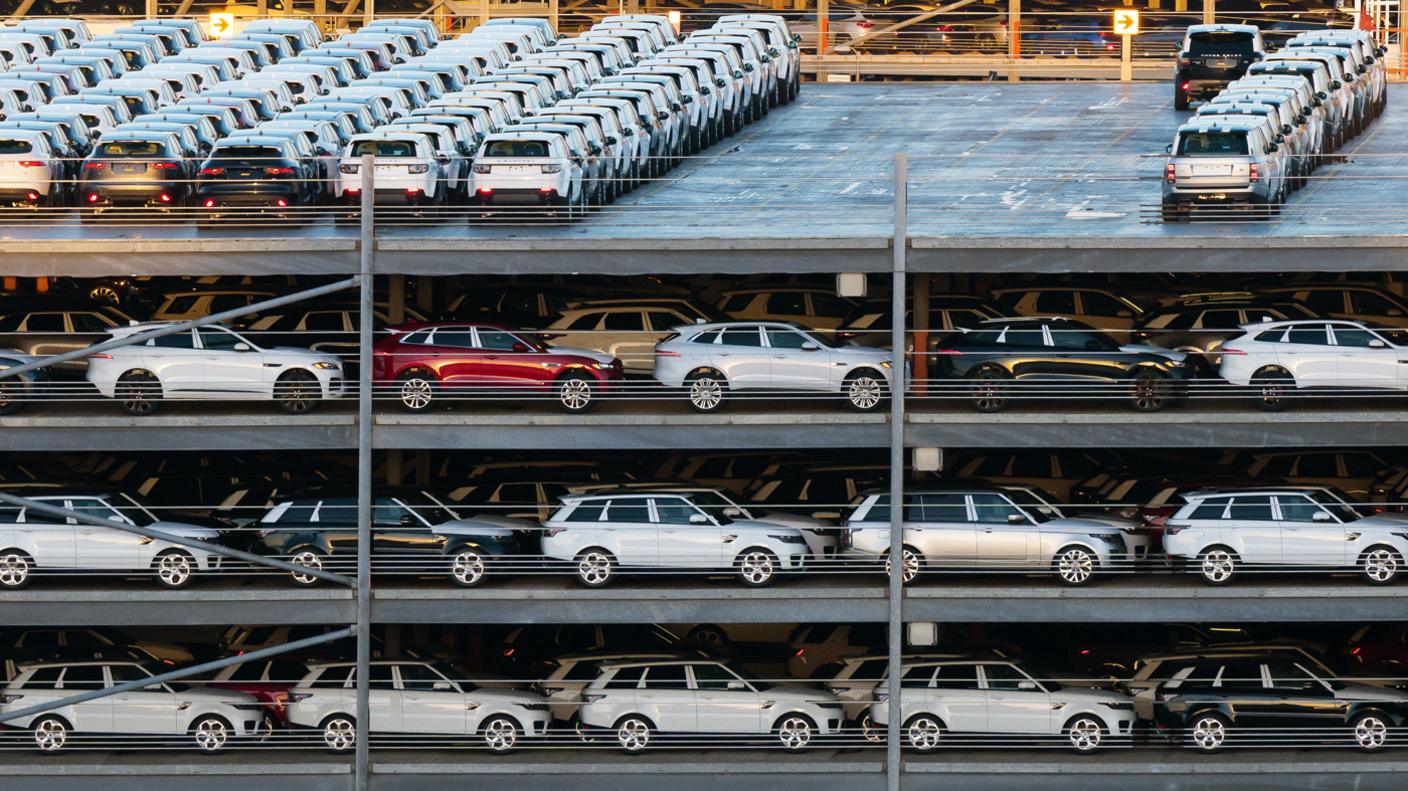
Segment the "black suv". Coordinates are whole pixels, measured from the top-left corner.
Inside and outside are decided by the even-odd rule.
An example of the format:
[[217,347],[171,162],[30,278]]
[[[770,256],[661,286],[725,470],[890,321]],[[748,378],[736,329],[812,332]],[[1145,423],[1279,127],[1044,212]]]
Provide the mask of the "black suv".
[[298,217],[296,207],[317,203],[323,186],[314,163],[301,160],[288,139],[269,136],[246,135],[220,141],[200,168],[194,204],[205,209],[204,219],[214,219],[223,214],[264,211],[283,216]]
[[[1080,322],[1062,318],[1014,318],[986,321],[960,335],[949,338],[934,354],[931,376],[937,380],[932,390],[941,397],[957,395],[968,398],[977,411],[998,412],[1014,397],[1069,400],[1128,398],[1138,411],[1154,412],[1185,395],[1188,375],[1183,353],[1141,345],[1121,345],[1107,334]],[[963,380],[967,384],[957,385],[943,380]]]
[[[490,516],[465,520],[428,492],[406,488],[389,488],[376,491],[371,512],[372,568],[375,574],[444,575],[463,586],[479,585],[487,575],[522,560],[524,546],[514,528],[517,522]],[[346,574],[354,572],[357,549],[357,497],[352,493],[303,495],[278,503],[250,527],[256,537],[251,551],[301,565]],[[315,576],[292,572],[291,578],[297,585],[312,586],[321,581]]]
[[1249,66],[1265,57],[1266,49],[1259,29],[1253,25],[1229,24],[1193,25],[1188,28],[1176,65],[1174,79],[1174,102],[1176,110],[1188,110],[1191,99],[1203,100],[1214,96],[1231,82],[1245,75]]

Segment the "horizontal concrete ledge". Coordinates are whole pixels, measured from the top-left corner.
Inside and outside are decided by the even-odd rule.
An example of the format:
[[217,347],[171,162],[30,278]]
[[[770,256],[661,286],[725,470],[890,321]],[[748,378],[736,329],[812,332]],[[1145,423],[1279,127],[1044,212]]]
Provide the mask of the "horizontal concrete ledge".
[[[254,761],[226,761],[199,763],[171,763],[166,757],[153,757],[140,762],[122,763],[67,764],[58,761],[28,764],[12,763],[5,765],[3,771],[6,776],[29,777],[123,777],[160,775],[169,777],[194,776],[258,776],[265,778],[284,776],[330,775],[349,775],[353,772],[350,762],[322,762],[282,761],[275,766]],[[257,785],[252,788],[275,788],[275,785]]]
[[219,606],[231,603],[267,603],[280,606],[300,607],[319,602],[344,602],[353,600],[354,594],[350,588],[331,585],[318,588],[292,588],[279,573],[279,586],[248,589],[202,589],[199,581],[193,583],[193,588],[173,591],[144,589],[141,583],[135,582],[126,587],[85,590],[58,590],[45,587],[41,581],[30,589],[0,595],[0,606],[34,604],[91,604],[95,603],[152,605],[156,604],[175,605],[208,604]]
[[1229,773],[1275,775],[1398,773],[1408,771],[1408,762],[1370,758],[1348,761],[1303,759],[1298,756],[1289,756],[1282,760],[1244,760],[1234,752],[1230,752],[1209,761],[1208,756],[1193,755],[1187,760],[1163,760],[1143,761],[1121,760],[1082,760],[1060,761],[945,761],[940,755],[930,760],[906,760],[903,765],[905,772],[913,774],[1040,775],[1052,776],[1061,775],[1223,775]]
[[272,236],[242,237],[204,236],[184,238],[142,238],[139,232],[131,236],[96,239],[0,240],[0,255],[51,254],[58,252],[78,254],[112,255],[118,252],[130,254],[183,252],[188,254],[229,252],[252,253],[309,252],[331,253],[357,250],[358,240],[355,236],[297,237]]
[[617,413],[613,414],[589,413],[580,415],[495,413],[491,414],[446,413],[430,415],[383,413],[373,417],[376,426],[431,426],[443,429],[472,428],[508,428],[524,426],[587,429],[649,425],[665,427],[682,426],[699,429],[721,426],[804,426],[810,428],[830,426],[882,425],[888,423],[887,415],[881,414],[840,413],[833,414],[804,412],[731,413],[725,412],[698,415]]
[[887,596],[886,589],[878,583],[871,587],[826,588],[790,585],[760,589],[743,588],[724,582],[709,587],[693,585],[687,587],[667,588],[656,587],[642,588],[588,589],[575,586],[565,588],[555,581],[552,588],[535,589],[531,588],[483,587],[470,592],[452,588],[434,589],[373,587],[373,599],[392,601],[456,601],[490,599],[509,601],[570,601],[580,603],[613,603],[651,601],[727,602],[740,601],[793,605],[799,600],[884,600]]
[[808,771],[823,770],[828,773],[845,774],[876,773],[885,771],[883,762],[838,761],[828,760],[821,764],[799,760],[787,760],[771,756],[766,760],[748,760],[751,756],[739,756],[735,750],[717,761],[699,762],[626,761],[615,763],[572,762],[568,763],[541,762],[467,763],[393,763],[376,760],[372,770],[377,774],[460,775],[632,775],[685,774],[720,775],[791,774]]
[[378,251],[450,252],[463,253],[519,251],[542,253],[573,251],[611,251],[616,252],[639,251],[666,252],[686,251],[733,252],[786,250],[791,251],[800,248],[831,250],[888,250],[891,245],[891,237],[819,237],[803,235],[748,238],[695,236],[674,238],[628,237],[592,237],[570,238],[533,236],[507,237],[401,237],[393,233],[378,237],[375,246]]

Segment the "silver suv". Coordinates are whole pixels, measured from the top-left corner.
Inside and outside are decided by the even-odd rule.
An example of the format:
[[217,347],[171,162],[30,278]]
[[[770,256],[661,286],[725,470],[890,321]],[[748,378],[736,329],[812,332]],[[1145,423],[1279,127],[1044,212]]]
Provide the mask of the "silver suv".
[[1166,150],[1172,155],[1166,162],[1162,193],[1162,217],[1165,222],[1176,221],[1194,206],[1214,204],[1244,204],[1256,214],[1268,217],[1278,212],[1287,194],[1287,158],[1278,143],[1268,137],[1262,118],[1220,118],[1216,120],[1196,119],[1179,127],[1173,144]]

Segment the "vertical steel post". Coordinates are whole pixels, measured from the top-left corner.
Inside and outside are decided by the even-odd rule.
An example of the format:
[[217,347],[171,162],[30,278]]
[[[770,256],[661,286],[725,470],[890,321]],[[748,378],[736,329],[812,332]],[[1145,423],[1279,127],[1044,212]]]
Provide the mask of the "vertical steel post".
[[1132,43],[1133,35],[1121,35],[1121,47],[1120,82],[1132,82]]
[[827,55],[829,51],[829,0],[817,0],[817,23],[818,39],[815,53],[819,56]]
[[906,281],[905,270],[907,207],[907,154],[902,152],[894,156],[894,212],[892,274],[892,323],[891,338],[894,355],[891,372],[890,449],[890,547],[888,657],[888,690],[889,714],[887,726],[887,787],[889,791],[899,791],[901,783],[900,744],[901,716],[901,655],[903,650],[902,585],[903,565],[901,561],[903,538],[902,530],[904,514],[903,487],[905,453],[904,442],[904,395],[906,391],[905,318]]
[[1009,62],[1008,69],[1008,82],[1020,82],[1020,71],[1018,65],[1020,61],[1021,53],[1021,0],[1009,0],[1008,49]]
[[356,601],[357,633],[355,781],[355,791],[366,791],[369,787],[369,733],[370,617],[371,488],[372,396],[371,370],[374,251],[374,157],[368,153],[361,158],[361,204],[359,254],[359,271],[361,278],[359,322],[359,381],[358,385],[357,542]]

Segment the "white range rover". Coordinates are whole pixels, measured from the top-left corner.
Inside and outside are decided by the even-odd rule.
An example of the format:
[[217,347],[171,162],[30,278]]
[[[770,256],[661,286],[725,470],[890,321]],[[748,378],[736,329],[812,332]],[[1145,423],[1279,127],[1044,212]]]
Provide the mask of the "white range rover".
[[733,519],[721,512],[710,514],[680,493],[625,492],[608,495],[578,495],[561,497],[562,507],[543,524],[542,551],[547,560],[570,564],[580,583],[589,587],[605,587],[621,572],[688,573],[692,571],[732,572],[743,584],[757,588],[773,583],[782,572],[800,571],[811,557],[803,531],[781,524]]
[[471,180],[471,203],[485,207],[565,207],[569,219],[585,213],[586,207],[582,184],[581,152],[570,151],[565,138],[560,134],[536,131],[512,131],[491,134],[484,140],[475,156]]
[[[207,325],[196,329],[153,338],[144,342],[89,355],[86,377],[104,397],[121,400],[124,410],[135,417],[153,414],[163,400],[275,400],[289,414],[307,413],[320,400],[341,397],[345,387],[342,363],[334,356],[294,347],[261,348],[244,337],[219,325]],[[162,327],[163,323],[148,323],[114,329],[110,332],[115,339]]]

